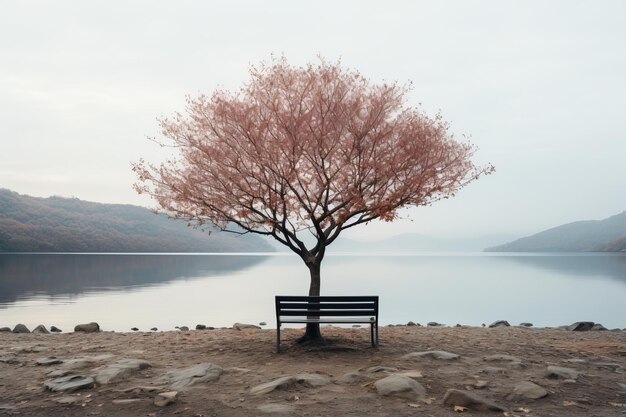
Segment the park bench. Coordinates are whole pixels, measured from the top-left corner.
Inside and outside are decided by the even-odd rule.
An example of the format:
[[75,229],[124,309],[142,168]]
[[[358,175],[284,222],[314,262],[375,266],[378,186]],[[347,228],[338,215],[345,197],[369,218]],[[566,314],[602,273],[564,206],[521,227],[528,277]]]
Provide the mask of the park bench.
[[281,323],[313,323],[352,324],[370,324],[372,347],[378,347],[378,320],[379,296],[275,296],[276,309],[277,329],[276,351],[280,352],[280,337]]

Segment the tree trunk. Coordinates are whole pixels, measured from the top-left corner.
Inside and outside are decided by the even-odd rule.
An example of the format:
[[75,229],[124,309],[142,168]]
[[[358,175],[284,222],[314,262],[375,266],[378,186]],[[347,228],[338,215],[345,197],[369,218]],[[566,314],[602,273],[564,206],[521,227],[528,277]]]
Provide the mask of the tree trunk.
[[[317,258],[313,263],[307,265],[310,271],[310,283],[309,296],[320,296],[320,279],[321,259],[317,260]],[[304,336],[299,339],[299,342],[313,341],[318,340],[322,340],[319,323],[307,323],[305,332]]]

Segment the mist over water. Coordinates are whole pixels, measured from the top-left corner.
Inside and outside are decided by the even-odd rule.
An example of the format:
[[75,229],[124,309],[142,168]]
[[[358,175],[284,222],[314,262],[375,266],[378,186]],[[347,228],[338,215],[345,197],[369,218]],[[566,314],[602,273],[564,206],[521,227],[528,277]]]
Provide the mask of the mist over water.
[[[192,327],[199,323],[217,327],[231,325],[236,321],[254,323],[264,321],[274,327],[274,295],[305,295],[308,290],[308,271],[298,257],[284,254],[179,255],[175,254],[0,254],[0,327],[24,323],[31,329],[39,324],[54,325],[68,332],[78,323],[97,321],[104,330],[126,331],[135,326],[144,331],[155,326],[164,331],[183,324]],[[458,323],[476,325],[504,319],[513,324],[528,321],[538,326],[556,326],[583,320],[599,322],[609,328],[626,326],[626,254],[562,254],[405,253],[401,254],[338,254],[327,256],[322,265],[322,295],[380,295],[380,319],[382,324],[435,321],[451,325]]]

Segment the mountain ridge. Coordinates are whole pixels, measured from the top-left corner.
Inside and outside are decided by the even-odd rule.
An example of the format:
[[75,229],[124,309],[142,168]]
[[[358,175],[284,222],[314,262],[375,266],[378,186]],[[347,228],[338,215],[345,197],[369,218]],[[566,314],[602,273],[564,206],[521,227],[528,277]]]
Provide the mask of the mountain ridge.
[[206,233],[187,226],[187,221],[171,219],[162,214],[156,214],[149,209],[128,204],[106,204],[56,196],[46,198],[27,196],[0,187],[0,252],[202,252],[256,252],[273,251],[273,248],[257,236],[231,234],[207,227],[212,233]]
[[626,251],[626,210],[618,214],[599,220],[585,220],[573,222],[554,227],[504,244],[486,248],[486,252],[583,252],[606,251],[615,252]]

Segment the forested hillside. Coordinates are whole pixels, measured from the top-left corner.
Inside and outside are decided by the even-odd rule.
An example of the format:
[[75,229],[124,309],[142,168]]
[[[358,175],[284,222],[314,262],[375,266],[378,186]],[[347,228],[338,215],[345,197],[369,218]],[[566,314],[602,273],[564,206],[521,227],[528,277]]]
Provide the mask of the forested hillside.
[[51,197],[41,198],[26,196],[4,189],[0,189],[0,252],[218,252],[236,252],[273,251],[272,247],[255,235],[243,235],[214,231],[210,234],[187,226],[185,221],[168,219],[165,215],[158,215],[145,208],[131,205],[105,204],[84,201],[74,198]]

